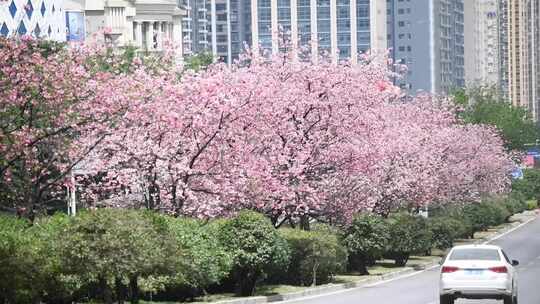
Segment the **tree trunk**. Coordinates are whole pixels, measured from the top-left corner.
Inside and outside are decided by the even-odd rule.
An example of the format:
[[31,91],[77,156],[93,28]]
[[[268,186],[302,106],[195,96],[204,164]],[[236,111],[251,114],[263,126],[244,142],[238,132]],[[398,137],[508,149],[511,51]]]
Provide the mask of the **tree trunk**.
[[244,272],[238,279],[238,285],[237,294],[241,296],[252,296],[255,290],[256,283],[258,278],[258,274],[254,273]]
[[300,229],[303,230],[308,231],[310,230],[310,226],[309,217],[308,215],[302,215],[300,219]]
[[314,265],[313,269],[312,278],[312,286],[315,287],[317,283],[317,272],[319,265],[320,264],[316,262]]
[[407,263],[409,258],[409,254],[407,253],[398,253],[400,254],[396,254],[395,261],[395,265],[401,267],[406,266],[406,262]]
[[112,293],[112,292],[108,284],[106,279],[102,277],[101,279],[100,277],[100,284],[102,300],[103,300],[105,304],[113,304]]
[[139,301],[139,295],[138,282],[138,278],[139,277],[135,276],[131,278],[130,279],[130,288],[131,298],[130,302],[133,303],[138,303]]
[[372,262],[368,258],[361,254],[351,254],[349,257],[349,264],[352,270],[358,271],[360,275],[369,275],[369,272],[367,267]]
[[126,298],[127,291],[125,286],[120,278],[116,278],[115,283],[117,300],[118,304],[123,304]]

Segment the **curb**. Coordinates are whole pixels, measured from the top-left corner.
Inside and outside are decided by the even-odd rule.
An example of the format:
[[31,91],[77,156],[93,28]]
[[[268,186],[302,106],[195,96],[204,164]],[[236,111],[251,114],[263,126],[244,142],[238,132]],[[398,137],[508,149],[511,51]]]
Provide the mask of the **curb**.
[[[262,296],[250,297],[212,302],[205,302],[203,303],[222,304],[256,304],[277,302],[298,299],[306,297],[316,296],[356,288],[365,287],[369,285],[397,278],[418,272],[427,270],[439,265],[439,258],[435,258],[431,261],[416,265],[392,272],[387,273],[374,277],[367,278],[353,282],[337,284],[329,284],[325,286],[310,288],[302,291],[290,293],[280,294],[269,296]],[[529,223],[539,217],[540,212],[529,213],[525,212],[521,214],[532,217],[524,221],[516,220],[506,227],[498,231],[489,237],[475,240],[473,244],[485,244],[497,239],[501,236]]]

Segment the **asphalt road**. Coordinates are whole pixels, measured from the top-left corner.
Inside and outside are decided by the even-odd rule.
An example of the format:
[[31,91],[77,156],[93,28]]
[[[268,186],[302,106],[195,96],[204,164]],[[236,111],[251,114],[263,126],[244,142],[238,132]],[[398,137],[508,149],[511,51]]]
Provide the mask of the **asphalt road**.
[[[283,302],[281,303],[308,304],[434,304],[439,304],[438,288],[439,267],[416,274],[386,282],[369,285],[365,287],[334,293],[328,295]],[[523,304],[540,304],[540,217],[491,243],[503,247],[511,259],[520,261],[518,268],[518,303]],[[502,303],[502,301],[488,300],[467,300],[459,299],[456,304],[485,304]]]

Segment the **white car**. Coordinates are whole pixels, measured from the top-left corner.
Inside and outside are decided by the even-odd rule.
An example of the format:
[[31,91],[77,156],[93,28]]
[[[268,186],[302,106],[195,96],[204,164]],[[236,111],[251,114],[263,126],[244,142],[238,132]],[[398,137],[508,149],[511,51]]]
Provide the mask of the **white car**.
[[517,304],[517,274],[514,266],[518,266],[519,262],[515,260],[510,260],[503,250],[500,247],[491,245],[463,245],[465,246],[455,246],[441,262],[440,289],[440,304],[453,304],[456,298],[479,299],[502,299],[505,304]]

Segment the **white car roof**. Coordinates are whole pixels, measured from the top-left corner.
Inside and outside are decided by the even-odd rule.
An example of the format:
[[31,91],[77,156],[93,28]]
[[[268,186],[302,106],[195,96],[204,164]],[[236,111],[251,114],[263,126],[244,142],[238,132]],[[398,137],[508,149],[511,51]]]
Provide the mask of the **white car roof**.
[[459,245],[452,248],[452,250],[457,249],[490,249],[501,250],[501,247],[494,245],[486,245],[482,244],[476,245],[478,244],[474,244],[472,245]]

